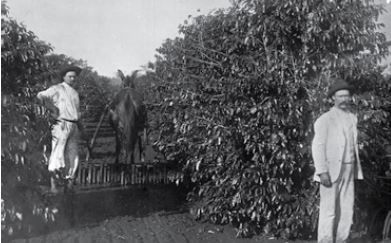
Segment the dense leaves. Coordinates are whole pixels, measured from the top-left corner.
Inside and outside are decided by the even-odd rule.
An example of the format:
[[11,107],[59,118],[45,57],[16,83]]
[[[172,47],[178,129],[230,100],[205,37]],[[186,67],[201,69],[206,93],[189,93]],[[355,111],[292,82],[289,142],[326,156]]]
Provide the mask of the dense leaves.
[[[341,75],[358,88],[355,102],[360,119],[360,147],[367,180],[381,172],[384,167],[384,145],[390,142],[390,79],[382,77],[377,62],[388,54],[384,35],[376,31],[382,25],[374,22],[383,9],[369,1],[359,1],[237,0],[230,8],[190,19],[180,27],[181,37],[167,41],[158,49],[159,55],[153,66],[155,73],[149,73],[138,84],[144,91],[153,119],[152,127],[157,140],[155,145],[169,160],[178,162],[190,176],[193,187],[188,199],[194,203],[192,211],[196,217],[220,224],[230,223],[238,227],[238,236],[247,236],[257,233],[271,234],[287,238],[310,236],[315,230],[317,219],[317,187],[311,180],[313,171],[310,150],[313,121],[330,106],[325,96],[330,76]],[[90,105],[104,105],[114,87],[108,85],[109,80],[96,74],[85,62],[62,55],[48,54],[52,48],[8,16],[8,10],[2,1],[2,217],[2,233],[11,234],[27,225],[22,221],[30,214],[38,215],[44,220],[50,220],[56,211],[42,199],[36,189],[38,185],[45,184],[49,131],[46,111],[33,105],[36,92],[59,80],[56,72],[64,64],[75,64],[84,67],[79,88],[83,107]],[[372,190],[368,183],[361,187],[366,192]],[[364,200],[373,195],[365,192]]]
[[[357,106],[360,116],[377,113],[362,123],[366,135],[377,142],[367,139],[362,140],[362,145],[366,152],[381,142],[377,136],[386,139],[390,134],[389,113],[379,105],[389,103],[389,80],[385,81],[376,65],[377,61],[388,54],[384,35],[377,32],[378,25],[374,21],[382,11],[382,7],[360,1],[243,1],[235,1],[231,8],[192,18],[180,27],[182,37],[166,41],[158,50],[156,65],[156,76],[160,83],[156,89],[164,98],[161,104],[161,138],[157,145],[167,158],[179,162],[190,173],[194,187],[188,198],[194,202],[193,213],[199,218],[208,219],[216,223],[231,223],[238,227],[238,236],[246,236],[261,232],[289,238],[303,236],[315,230],[317,219],[317,188],[311,179],[313,172],[310,149],[313,122],[329,105],[325,95],[330,77],[340,75],[356,86],[359,91],[371,86],[373,88],[357,97]],[[364,161],[376,161],[376,154],[365,152]],[[376,104],[378,97],[382,102]]]
[[1,59],[2,71],[1,75],[2,81],[2,94],[9,94],[11,93],[16,94],[22,92],[20,89],[24,87],[28,84],[34,84],[37,82],[38,74],[42,73],[45,69],[45,65],[43,65],[42,60],[43,56],[53,49],[47,44],[37,38],[33,32],[27,30],[25,26],[19,23],[7,15],[7,8],[4,2],[2,0],[2,17],[1,28],[2,30]]
[[[43,201],[38,191],[38,185],[45,183],[46,173],[46,153],[49,142],[49,127],[46,111],[34,105],[34,84],[39,80],[40,74],[48,70],[43,63],[43,56],[51,50],[50,46],[40,40],[23,26],[7,16],[7,11],[2,11],[2,107],[1,111],[2,125],[2,147],[1,151],[2,171],[2,236],[10,235],[19,230],[28,230],[23,222],[27,215],[36,216],[43,221],[49,219],[53,209]],[[2,1],[2,10],[7,9],[5,3]]]
[[47,166],[50,149],[50,127],[48,110],[38,105],[35,98],[38,91],[42,90],[55,83],[60,82],[58,72],[64,65],[73,64],[81,66],[84,70],[81,75],[78,89],[81,94],[82,111],[84,116],[85,107],[91,104],[104,106],[107,102],[108,93],[113,89],[108,78],[102,77],[95,72],[82,60],[76,60],[65,55],[49,54],[52,48],[42,41],[24,26],[8,16],[8,9],[4,1],[2,1],[2,54],[1,93],[2,97],[1,110],[1,162],[2,178],[1,176],[2,238],[22,232],[27,233],[32,231],[36,228],[54,220],[58,210],[44,197],[42,188],[49,186]]

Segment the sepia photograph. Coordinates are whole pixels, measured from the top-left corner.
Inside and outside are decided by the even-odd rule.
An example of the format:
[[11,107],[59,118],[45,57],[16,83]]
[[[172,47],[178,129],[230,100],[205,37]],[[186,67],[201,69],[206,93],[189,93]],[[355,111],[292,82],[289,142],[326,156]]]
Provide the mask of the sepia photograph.
[[178,243],[391,243],[391,0],[65,0],[1,0],[1,242],[20,243],[43,242]]

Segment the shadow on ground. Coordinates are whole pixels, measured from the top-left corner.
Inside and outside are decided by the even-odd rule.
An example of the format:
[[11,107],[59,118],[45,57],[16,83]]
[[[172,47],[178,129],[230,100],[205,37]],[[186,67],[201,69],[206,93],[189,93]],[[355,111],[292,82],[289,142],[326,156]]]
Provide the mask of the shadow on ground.
[[49,197],[50,205],[54,205],[58,209],[58,213],[55,217],[55,221],[50,223],[43,223],[41,220],[32,218],[26,220],[29,224],[29,232],[20,231],[13,235],[12,238],[2,237],[3,242],[7,242],[13,239],[18,239],[36,237],[42,235],[46,235],[56,231],[62,231],[75,228],[86,227],[94,227],[109,219],[121,216],[127,216],[137,218],[141,218],[160,211],[183,213],[186,193],[184,189],[175,185],[148,185],[146,186],[132,186],[125,189],[111,189],[96,191],[91,191],[76,193],[67,193]]

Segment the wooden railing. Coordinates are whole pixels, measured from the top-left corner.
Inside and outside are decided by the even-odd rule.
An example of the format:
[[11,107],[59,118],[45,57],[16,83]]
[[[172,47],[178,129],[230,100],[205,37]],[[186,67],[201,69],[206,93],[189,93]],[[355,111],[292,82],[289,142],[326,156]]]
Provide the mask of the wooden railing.
[[103,163],[82,163],[79,167],[76,183],[77,187],[81,190],[85,190],[97,188],[107,187],[111,188],[116,187],[125,187],[131,185],[162,184],[180,183],[183,179],[183,176],[181,172],[177,171],[167,164],[165,163],[149,163],[127,164]]

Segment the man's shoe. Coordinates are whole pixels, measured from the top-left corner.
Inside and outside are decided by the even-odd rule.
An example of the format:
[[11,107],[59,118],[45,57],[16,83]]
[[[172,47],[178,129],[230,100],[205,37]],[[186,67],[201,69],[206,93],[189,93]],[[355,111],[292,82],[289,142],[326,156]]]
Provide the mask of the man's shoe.
[[52,194],[57,194],[61,192],[56,188],[54,187],[55,188],[51,188],[49,192]]
[[75,180],[68,178],[70,179],[67,179],[66,187],[67,191],[73,191],[74,181]]

